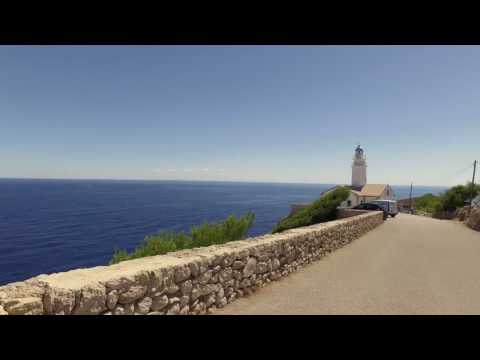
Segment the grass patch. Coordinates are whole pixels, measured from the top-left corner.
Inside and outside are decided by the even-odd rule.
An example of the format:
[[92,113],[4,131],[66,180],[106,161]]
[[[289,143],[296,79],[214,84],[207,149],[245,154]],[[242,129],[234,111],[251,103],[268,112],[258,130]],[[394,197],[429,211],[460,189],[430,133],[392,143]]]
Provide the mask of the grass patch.
[[339,205],[349,197],[349,189],[345,187],[340,187],[326,194],[314,202],[309,206],[292,215],[285,218],[279,222],[273,230],[272,233],[278,233],[289,229],[316,224],[319,223],[334,220],[336,217],[336,210]]
[[180,250],[226,243],[244,238],[252,226],[255,219],[255,213],[249,212],[243,216],[238,218],[231,214],[226,220],[216,223],[211,223],[205,222],[199,226],[192,227],[189,233],[181,232],[177,233],[173,232],[162,232],[148,236],[130,253],[123,249],[115,249],[113,257],[109,264],[115,264],[123,261],[151,256],[166,254],[166,253]]

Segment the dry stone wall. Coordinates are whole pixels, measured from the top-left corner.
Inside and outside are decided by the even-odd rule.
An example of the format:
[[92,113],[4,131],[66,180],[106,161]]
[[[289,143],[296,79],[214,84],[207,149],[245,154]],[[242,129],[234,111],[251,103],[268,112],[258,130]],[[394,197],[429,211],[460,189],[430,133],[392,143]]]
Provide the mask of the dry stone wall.
[[311,262],[320,259],[328,253],[345,245],[383,223],[382,212],[371,212],[353,217],[286,231],[278,234],[266,235],[216,246],[181,251],[163,255],[127,261],[114,265],[83,269],[48,275],[41,275],[23,282],[12,283],[0,288],[0,315],[61,315],[78,314],[129,315],[136,314],[147,315],[206,314],[223,307],[238,298],[259,290],[270,282],[278,280]]

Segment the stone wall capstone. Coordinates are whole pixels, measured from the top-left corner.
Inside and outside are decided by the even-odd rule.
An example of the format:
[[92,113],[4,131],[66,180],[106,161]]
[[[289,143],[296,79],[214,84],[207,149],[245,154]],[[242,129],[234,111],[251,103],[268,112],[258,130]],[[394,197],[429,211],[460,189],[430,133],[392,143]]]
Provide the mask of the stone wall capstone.
[[221,245],[185,250],[162,255],[132,260],[109,266],[102,266],[47,275],[41,275],[22,282],[13,283],[0,287],[0,315],[58,315],[81,314],[126,315],[148,315],[207,314],[225,306],[237,298],[248,295],[312,262],[345,245],[383,223],[382,212],[369,212],[357,216],[290,230],[281,233],[265,235]]

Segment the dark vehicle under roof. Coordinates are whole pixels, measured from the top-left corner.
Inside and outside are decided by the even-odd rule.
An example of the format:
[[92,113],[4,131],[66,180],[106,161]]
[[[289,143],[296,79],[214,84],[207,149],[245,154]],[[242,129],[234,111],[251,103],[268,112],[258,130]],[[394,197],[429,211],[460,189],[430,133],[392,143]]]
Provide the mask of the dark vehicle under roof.
[[388,217],[388,213],[380,206],[376,204],[370,203],[363,203],[353,207],[353,209],[358,210],[363,210],[378,211],[382,211],[384,215],[384,220]]

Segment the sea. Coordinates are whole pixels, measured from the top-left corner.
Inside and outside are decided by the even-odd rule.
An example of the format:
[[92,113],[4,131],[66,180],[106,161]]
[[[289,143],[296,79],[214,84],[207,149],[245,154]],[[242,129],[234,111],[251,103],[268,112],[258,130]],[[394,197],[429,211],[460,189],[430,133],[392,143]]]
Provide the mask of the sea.
[[[220,221],[231,214],[240,216],[251,210],[256,214],[256,220],[248,236],[254,236],[270,232],[276,223],[289,213],[291,204],[309,202],[319,197],[320,193],[335,185],[331,184],[296,184],[229,182],[175,181],[85,180],[0,179],[0,285],[24,280],[37,275],[55,273],[77,268],[91,267],[108,264],[116,247],[132,250],[148,235],[164,230],[187,231],[191,226],[198,225],[205,221],[212,222]],[[413,197],[430,192],[436,194],[446,189],[441,187],[415,186],[413,190]],[[398,199],[409,197],[410,186],[393,186]]]

